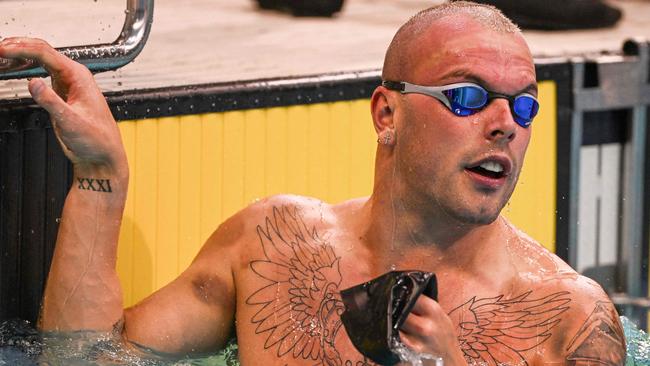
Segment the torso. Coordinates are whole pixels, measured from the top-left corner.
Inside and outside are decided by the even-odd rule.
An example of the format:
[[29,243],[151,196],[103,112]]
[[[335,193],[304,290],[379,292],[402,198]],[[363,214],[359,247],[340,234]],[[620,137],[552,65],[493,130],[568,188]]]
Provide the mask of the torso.
[[[574,333],[581,325],[569,319],[574,310],[583,307],[575,303],[570,285],[582,279],[564,263],[536,243],[513,230],[516,240],[509,242],[507,261],[494,276],[473,277],[465,270],[450,268],[413,268],[409,260],[398,260],[391,269],[378,264],[357,231],[351,218],[364,202],[356,201],[334,208],[312,200],[291,200],[285,204],[269,204],[243,230],[239,262],[232,266],[237,294],[236,319],[240,358],[243,365],[373,365],[353,347],[340,320],[340,315],[344,310],[339,291],[369,280],[393,269],[415,269],[435,272],[438,278],[439,303],[448,314],[456,328],[461,349],[470,363],[491,365],[502,364],[523,365],[563,363],[568,332]],[[589,282],[576,287],[593,286]]]

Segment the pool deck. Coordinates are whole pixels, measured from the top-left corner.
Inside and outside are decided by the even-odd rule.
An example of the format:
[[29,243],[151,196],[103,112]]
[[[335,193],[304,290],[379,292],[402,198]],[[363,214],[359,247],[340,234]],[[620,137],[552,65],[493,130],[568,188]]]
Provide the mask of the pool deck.
[[[413,14],[437,1],[411,0],[347,0],[343,11],[333,18],[295,18],[289,15],[257,9],[253,0],[191,0],[180,3],[173,0],[157,0],[153,28],[147,45],[136,61],[117,71],[98,75],[97,79],[103,91],[119,91],[293,76],[380,69],[387,46],[397,28]],[[45,38],[55,46],[72,46],[94,43],[113,42],[122,26],[125,1],[58,0],[56,9],[48,0],[0,0],[0,36],[25,35]],[[624,17],[616,27],[602,30],[550,32],[524,31],[534,56],[538,58],[619,52],[623,42],[630,37],[650,38],[650,0],[611,0],[611,4],[623,9]],[[0,81],[0,100],[27,96],[25,81]]]

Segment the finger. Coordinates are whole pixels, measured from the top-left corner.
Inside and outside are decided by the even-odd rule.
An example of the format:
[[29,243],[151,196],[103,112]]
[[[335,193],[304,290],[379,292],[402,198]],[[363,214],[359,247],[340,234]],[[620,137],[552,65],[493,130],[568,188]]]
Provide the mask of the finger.
[[48,111],[51,117],[51,121],[56,137],[66,156],[72,159],[72,154],[68,148],[66,143],[62,135],[61,128],[69,130],[74,124],[76,120],[76,115],[69,105],[62,100],[51,88],[46,85],[43,79],[35,78],[30,80],[28,87],[30,93],[36,102],[47,111]]
[[50,87],[49,88],[41,78],[33,78],[28,85],[28,89],[34,100],[51,114],[59,115],[69,107]]
[[45,41],[39,39],[16,37],[3,39],[0,43],[0,57],[7,58],[18,58],[34,60],[40,64],[53,76],[57,75],[77,63],[73,61],[57,51]]
[[408,334],[404,332],[400,331],[399,333],[400,337],[400,341],[407,347],[412,350],[416,352],[420,352],[422,348],[420,342],[413,338],[412,335]]
[[439,306],[436,301],[426,296],[419,296],[414,305],[411,311],[412,314],[422,315],[423,316],[429,314],[433,314]]
[[429,327],[426,325],[430,323],[430,321],[428,318],[424,317],[412,313],[409,314],[400,328],[400,330],[411,335],[419,337],[423,336],[428,333]]
[[50,114],[52,118],[52,122],[55,127],[60,127],[66,129],[65,125],[70,123],[75,120],[75,113],[70,107],[53,89],[46,85],[42,78],[33,78],[28,85],[28,89],[34,100]]

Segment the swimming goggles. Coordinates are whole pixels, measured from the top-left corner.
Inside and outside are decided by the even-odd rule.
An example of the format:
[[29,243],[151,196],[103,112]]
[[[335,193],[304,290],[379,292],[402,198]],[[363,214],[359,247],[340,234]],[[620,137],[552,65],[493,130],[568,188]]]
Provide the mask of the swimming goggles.
[[514,121],[524,128],[529,126],[539,110],[539,104],[536,98],[532,94],[524,93],[515,96],[511,96],[490,91],[485,89],[479,85],[472,83],[456,83],[437,87],[431,86],[424,86],[413,84],[407,82],[383,81],[382,85],[388,89],[398,91],[403,94],[412,93],[427,95],[435,98],[440,101],[457,116],[468,116],[477,113],[487,106],[490,100],[497,98],[508,99]]

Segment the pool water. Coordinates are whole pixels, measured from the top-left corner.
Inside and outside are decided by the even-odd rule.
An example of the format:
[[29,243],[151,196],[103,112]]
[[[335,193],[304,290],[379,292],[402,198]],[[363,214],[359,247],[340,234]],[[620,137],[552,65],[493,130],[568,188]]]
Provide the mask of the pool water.
[[627,346],[627,355],[626,366],[650,366],[650,337],[643,330],[639,330],[634,323],[622,315],[621,320],[624,329]]
[[83,332],[60,334],[62,333],[39,333],[29,322],[22,320],[13,320],[0,322],[0,366],[46,366],[64,365],[69,366],[93,365],[175,366],[240,366],[237,357],[237,342],[231,342],[222,350],[217,353],[203,357],[178,359],[164,359],[154,354],[137,353],[133,350],[125,348],[112,333]]
[[[149,355],[136,354],[132,351],[125,348],[109,333],[79,333],[69,334],[39,333],[29,322],[20,320],[0,322],[0,366],[46,366],[64,365],[68,366],[95,365],[176,366],[240,366],[237,357],[237,344],[233,342],[229,343],[225,349],[215,354],[198,358],[174,360],[162,359],[153,354]],[[639,330],[634,323],[625,317],[621,317],[627,343],[627,357],[626,366],[650,366],[650,337],[643,330]]]

